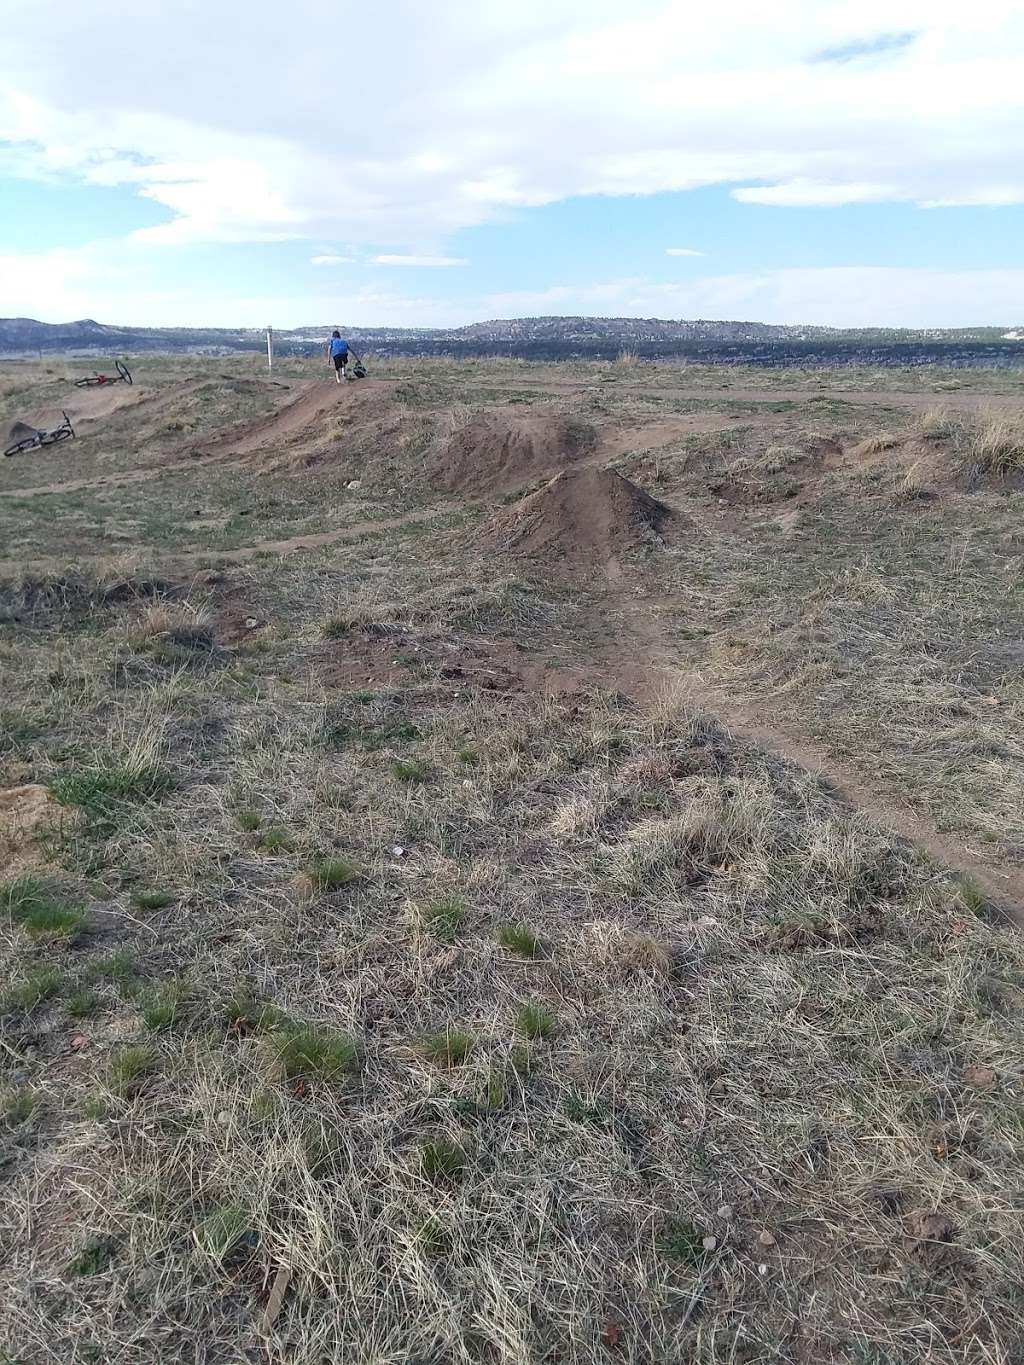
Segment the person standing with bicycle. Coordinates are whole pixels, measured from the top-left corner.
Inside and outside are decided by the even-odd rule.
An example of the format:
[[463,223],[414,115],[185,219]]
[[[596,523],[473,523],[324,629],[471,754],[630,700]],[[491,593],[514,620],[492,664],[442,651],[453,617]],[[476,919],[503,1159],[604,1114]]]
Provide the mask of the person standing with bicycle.
[[350,355],[355,355],[356,363],[361,363],[358,356],[350,349],[348,341],[342,338],[339,330],[335,329],[326,347],[328,362],[334,366],[336,377],[336,382],[340,383],[343,378],[347,378],[347,367]]

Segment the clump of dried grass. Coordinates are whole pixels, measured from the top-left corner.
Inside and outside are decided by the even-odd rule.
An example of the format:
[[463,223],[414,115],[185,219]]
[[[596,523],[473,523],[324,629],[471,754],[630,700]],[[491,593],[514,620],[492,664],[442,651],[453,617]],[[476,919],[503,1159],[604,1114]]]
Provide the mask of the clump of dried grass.
[[960,444],[960,454],[976,464],[981,471],[1001,476],[1024,470],[1024,420],[990,412],[980,414],[974,421],[965,425]]

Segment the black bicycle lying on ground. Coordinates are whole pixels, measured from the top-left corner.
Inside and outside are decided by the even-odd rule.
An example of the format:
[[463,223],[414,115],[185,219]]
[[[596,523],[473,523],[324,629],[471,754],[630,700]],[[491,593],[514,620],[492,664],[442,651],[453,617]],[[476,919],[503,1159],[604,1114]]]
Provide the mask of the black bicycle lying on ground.
[[113,376],[102,374],[84,377],[75,381],[75,387],[105,386],[110,384],[121,383],[133,384],[133,378],[126,365],[118,359],[115,363],[117,373]]
[[76,437],[68,413],[63,412],[63,422],[52,430],[40,430],[20,421],[13,424],[9,434],[14,440],[4,451],[4,457],[13,456],[27,451],[61,442]]

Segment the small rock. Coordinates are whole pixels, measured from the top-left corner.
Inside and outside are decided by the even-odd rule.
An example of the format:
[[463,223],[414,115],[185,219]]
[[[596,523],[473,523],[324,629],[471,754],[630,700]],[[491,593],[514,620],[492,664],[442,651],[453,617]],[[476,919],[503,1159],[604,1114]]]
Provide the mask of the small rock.
[[724,1204],[718,1208],[717,1215],[719,1218],[727,1220],[733,1218],[734,1209],[732,1205],[728,1204]]
[[762,1276],[768,1274],[769,1267],[766,1263],[762,1263],[758,1265],[758,1271]]
[[715,1251],[718,1247],[718,1239],[713,1236],[707,1236],[703,1238],[702,1245],[705,1250],[711,1252]]
[[257,628],[259,624],[259,620],[254,617],[248,617],[245,622],[246,629],[251,630]]
[[406,849],[402,846],[395,845],[392,849],[393,856],[401,858],[406,853]]
[[350,490],[356,490],[360,489],[362,485],[360,480],[352,480],[347,483],[346,487]]
[[993,1068],[982,1064],[972,1064],[965,1068],[962,1075],[963,1083],[974,1088],[982,1090],[991,1090],[996,1084],[996,1073]]
[[90,1040],[84,1033],[76,1032],[70,1037],[70,1046],[73,1051],[82,1051],[88,1048],[90,1044]]
[[217,1122],[223,1126],[227,1126],[231,1120],[231,1115],[229,1111],[223,1110],[218,1113],[216,1117],[217,1118]]
[[759,1234],[758,1241],[761,1246],[768,1247],[772,1247],[776,1245],[777,1238],[771,1232],[764,1230]]

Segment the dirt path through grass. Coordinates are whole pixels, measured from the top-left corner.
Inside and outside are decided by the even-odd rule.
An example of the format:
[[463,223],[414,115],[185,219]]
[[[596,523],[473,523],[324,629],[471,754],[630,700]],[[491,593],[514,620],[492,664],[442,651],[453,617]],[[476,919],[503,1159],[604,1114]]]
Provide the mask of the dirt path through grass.
[[696,666],[687,667],[665,644],[663,629],[657,618],[657,602],[640,603],[630,594],[622,618],[629,623],[627,634],[617,636],[612,647],[595,668],[591,679],[597,685],[612,684],[628,694],[645,698],[676,689],[693,705],[709,712],[733,734],[790,763],[820,776],[832,795],[850,810],[858,809],[926,851],[941,867],[968,876],[1001,913],[1024,929],[1024,869],[980,859],[965,852],[963,840],[944,836],[925,815],[886,799],[884,793],[867,785],[860,775],[789,724],[783,725],[766,710],[721,688],[709,685]]

